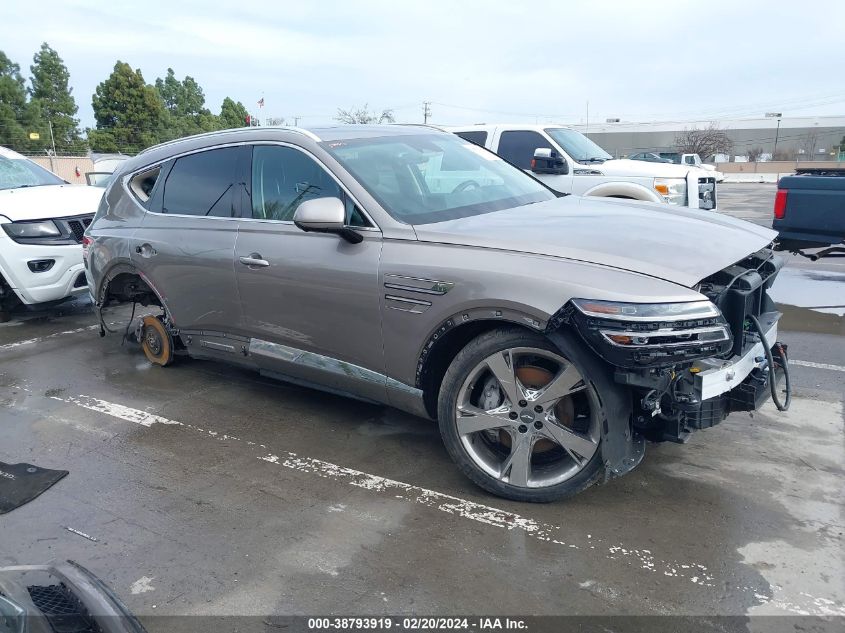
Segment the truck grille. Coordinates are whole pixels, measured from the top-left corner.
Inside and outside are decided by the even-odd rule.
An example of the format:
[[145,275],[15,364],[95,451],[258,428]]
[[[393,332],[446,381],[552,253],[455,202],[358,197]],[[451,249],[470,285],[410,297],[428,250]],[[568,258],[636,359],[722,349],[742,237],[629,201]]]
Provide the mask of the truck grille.
[[698,199],[699,208],[707,210],[711,210],[716,208],[716,177],[702,177],[698,179]]

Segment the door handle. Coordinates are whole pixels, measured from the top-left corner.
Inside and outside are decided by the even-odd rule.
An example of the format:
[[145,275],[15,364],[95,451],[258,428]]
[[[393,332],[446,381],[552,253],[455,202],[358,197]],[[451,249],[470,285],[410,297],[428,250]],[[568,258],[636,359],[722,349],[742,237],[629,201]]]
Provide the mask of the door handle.
[[238,258],[241,264],[248,266],[251,268],[256,267],[269,267],[270,263],[266,260],[258,253],[252,253],[248,256],[242,256]]

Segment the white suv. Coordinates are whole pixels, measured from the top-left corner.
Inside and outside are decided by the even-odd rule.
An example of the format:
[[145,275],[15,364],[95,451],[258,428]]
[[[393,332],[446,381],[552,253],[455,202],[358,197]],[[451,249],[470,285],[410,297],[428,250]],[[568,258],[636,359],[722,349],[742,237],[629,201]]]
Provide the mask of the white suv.
[[576,130],[553,124],[484,124],[471,126],[443,128],[467,140],[487,148],[518,167],[531,172],[549,187],[561,193],[640,200],[710,210],[716,210],[716,178],[713,172],[693,166],[666,164],[614,158],[591,140]]
[[71,185],[52,173],[13,151],[0,147],[0,321],[8,320],[8,311],[19,302],[28,305],[57,301],[70,296],[87,292],[81,245],[84,231],[90,223],[101,199],[103,189],[81,185]]

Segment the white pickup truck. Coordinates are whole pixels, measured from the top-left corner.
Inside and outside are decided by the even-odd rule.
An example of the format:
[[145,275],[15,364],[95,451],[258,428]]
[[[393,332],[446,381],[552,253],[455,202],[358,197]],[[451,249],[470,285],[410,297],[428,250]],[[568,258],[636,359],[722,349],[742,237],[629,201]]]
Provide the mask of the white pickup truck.
[[706,210],[716,210],[716,179],[712,172],[697,167],[614,158],[577,130],[550,124],[485,124],[462,127],[449,127],[443,128],[471,142],[489,149],[513,164],[531,173],[557,192],[591,196],[622,198],[670,204]]

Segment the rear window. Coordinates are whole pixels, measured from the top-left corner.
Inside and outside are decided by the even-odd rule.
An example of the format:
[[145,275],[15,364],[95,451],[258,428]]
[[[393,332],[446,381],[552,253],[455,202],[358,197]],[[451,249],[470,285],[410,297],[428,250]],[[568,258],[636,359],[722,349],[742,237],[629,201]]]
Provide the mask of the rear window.
[[484,146],[486,142],[488,134],[487,132],[482,130],[481,131],[475,130],[477,131],[471,131],[455,132],[458,136],[466,140],[481,146]]

